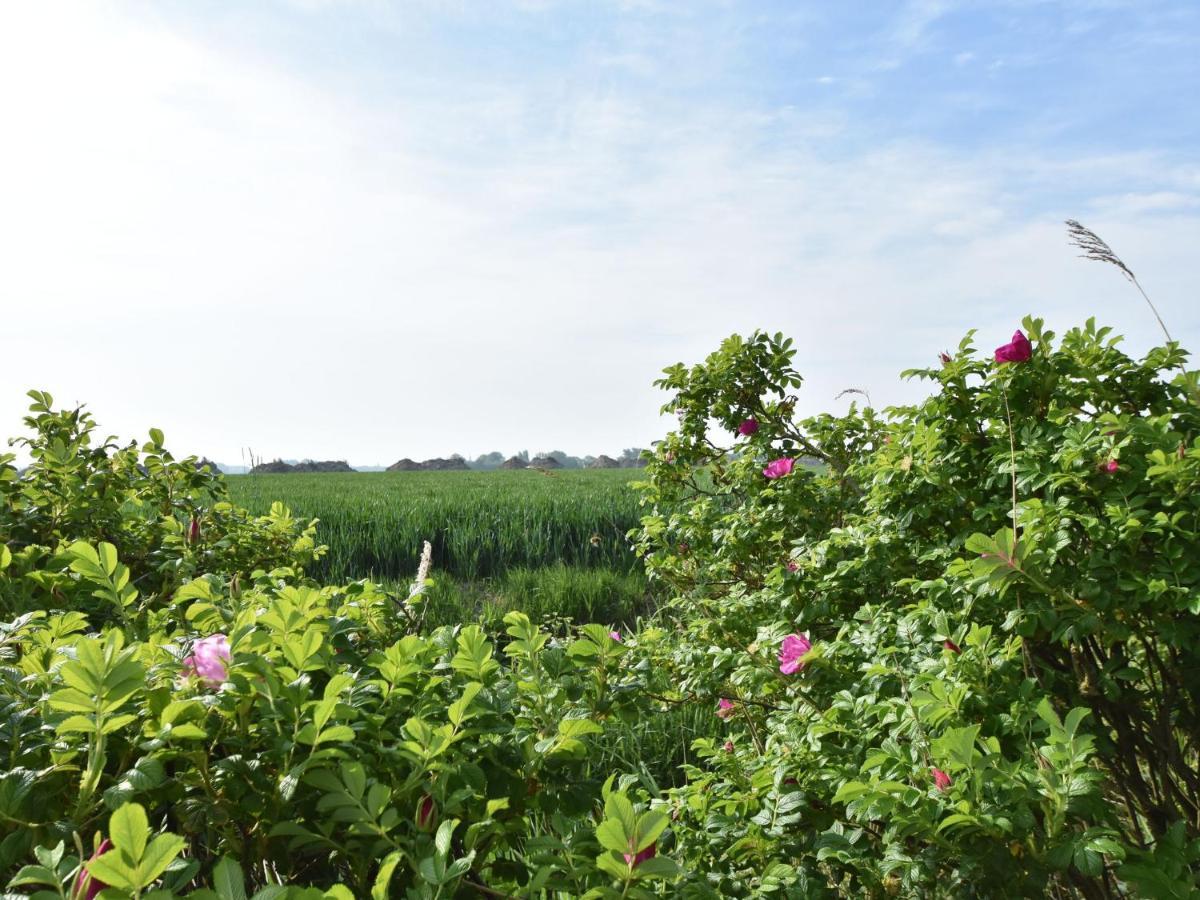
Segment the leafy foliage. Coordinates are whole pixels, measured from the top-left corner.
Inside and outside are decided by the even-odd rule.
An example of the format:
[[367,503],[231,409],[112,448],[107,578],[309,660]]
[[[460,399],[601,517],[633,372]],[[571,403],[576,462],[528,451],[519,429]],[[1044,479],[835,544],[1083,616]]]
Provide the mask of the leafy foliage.
[[[708,764],[690,769],[691,782],[673,794],[679,857],[686,871],[711,873],[694,890],[727,897],[782,890],[795,895],[1040,896],[1045,894],[1193,896],[1198,794],[1197,648],[1200,504],[1200,411],[1189,399],[1182,352],[1172,344],[1136,362],[1119,351],[1117,338],[1090,322],[1055,342],[1039,320],[1024,320],[1035,350],[1030,361],[1004,365],[974,356],[970,335],[938,368],[905,373],[935,387],[928,401],[879,415],[869,408],[793,421],[791,342],[768,335],[729,339],[701,365],[669,368],[662,382],[680,427],[659,446],[650,470],[640,547],[651,572],[674,587],[675,640],[658,645],[653,668],[664,675],[661,690],[678,701],[731,699],[730,744],[705,744]],[[806,633],[814,645],[797,674],[781,674],[776,655],[786,634]],[[785,456],[807,460],[785,477],[765,478],[766,462]],[[716,442],[750,419],[733,453]]]
[[[26,472],[0,456],[0,868],[10,887],[43,898],[83,897],[100,880],[103,898],[591,897],[1199,897],[1198,618],[1200,611],[1200,418],[1183,352],[1170,344],[1134,361],[1094,322],[1056,339],[1035,319],[1024,320],[1032,352],[1004,365],[974,354],[971,335],[939,367],[906,373],[931,383],[932,396],[912,407],[795,419],[793,347],[781,336],[732,337],[700,365],[670,367],[661,382],[679,426],[657,446],[641,487],[644,517],[631,535],[651,577],[675,599],[636,631],[535,621],[525,610],[498,610],[489,620],[425,627],[426,595],[394,594],[368,581],[322,586],[305,572],[324,557],[314,529],[279,504],[257,517],[229,503],[221,481],[190,458],[176,462],[155,430],[141,447],[96,440],[91,417],[34,391]],[[700,713],[721,732],[695,739],[678,776],[664,782],[649,753],[660,753],[662,722]]]

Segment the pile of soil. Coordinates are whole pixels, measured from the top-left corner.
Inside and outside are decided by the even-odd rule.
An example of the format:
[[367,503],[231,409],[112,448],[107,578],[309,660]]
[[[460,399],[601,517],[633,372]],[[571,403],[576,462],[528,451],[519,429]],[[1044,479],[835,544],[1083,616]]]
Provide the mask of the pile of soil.
[[469,471],[469,467],[461,457],[454,457],[447,459],[437,458],[426,460],[421,464],[421,468],[425,470],[440,471]]
[[616,460],[606,455],[602,454],[589,463],[588,468],[593,469],[611,469],[620,468],[621,464]]
[[422,469],[422,464],[415,461],[409,458],[404,458],[387,467],[386,471],[390,472],[403,471],[417,471]]
[[299,473],[320,473],[353,472],[355,471],[345,460],[331,461],[321,461],[305,460],[293,466],[292,471]]
[[552,457],[537,457],[528,462],[528,468],[553,469],[558,469],[562,467],[560,462],[556,459]]
[[387,472],[410,471],[468,471],[469,467],[462,457],[452,457],[447,459],[439,458],[430,459],[422,462],[417,462],[408,458],[401,459],[387,468]]
[[525,460],[517,456],[513,456],[504,461],[499,468],[508,470],[517,469],[522,469],[527,468],[527,464]]
[[279,460],[260,464],[251,469],[250,474],[275,474],[355,472],[345,460],[332,461],[323,461],[305,460],[293,465]]

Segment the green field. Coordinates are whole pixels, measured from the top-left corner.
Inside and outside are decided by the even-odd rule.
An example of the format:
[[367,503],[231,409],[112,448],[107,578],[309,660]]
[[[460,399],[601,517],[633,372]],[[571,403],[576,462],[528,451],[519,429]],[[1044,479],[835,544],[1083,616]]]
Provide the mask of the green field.
[[434,547],[430,616],[439,621],[459,621],[463,612],[473,618],[497,619],[510,609],[522,609],[537,618],[629,622],[653,607],[647,584],[626,535],[640,520],[637,496],[630,483],[641,473],[627,470],[564,470],[549,474],[532,471],[363,473],[232,476],[226,478],[233,501],[255,512],[266,512],[273,501],[283,501],[297,516],[319,518],[318,537],[330,550],[313,574],[328,581],[365,578],[401,585],[411,583],[425,539]]

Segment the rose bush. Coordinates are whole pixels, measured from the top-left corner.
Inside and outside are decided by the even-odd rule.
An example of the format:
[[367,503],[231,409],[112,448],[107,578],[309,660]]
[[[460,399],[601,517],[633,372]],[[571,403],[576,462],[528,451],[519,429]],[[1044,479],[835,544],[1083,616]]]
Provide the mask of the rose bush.
[[[29,419],[31,466],[18,476],[11,456],[0,456],[0,872],[11,889],[36,889],[34,897],[242,897],[247,887],[259,897],[443,897],[527,890],[574,896],[663,877],[672,867],[645,855],[641,831],[625,835],[619,822],[597,835],[604,805],[634,808],[593,761],[596,740],[637,713],[644,676],[627,662],[628,647],[609,626],[584,626],[564,635],[548,635],[518,611],[507,615],[505,634],[488,636],[475,624],[415,634],[413,604],[366,582],[322,588],[304,577],[302,567],[320,556],[312,523],[298,523],[282,506],[257,519],[228,504],[221,481],[194,459],[171,458],[157,432],[141,447],[95,441],[93,420],[83,410],[53,411],[51,397],[35,392]],[[604,841],[618,835],[634,861],[614,863]]]
[[[1190,399],[1196,373],[1179,374],[1185,356],[1172,344],[1135,361],[1120,351],[1117,338],[1090,322],[1056,342],[1040,321],[1028,318],[1010,343],[980,359],[969,338],[932,368],[905,373],[933,385],[930,399],[880,415],[868,408],[796,421],[791,343],[780,336],[732,337],[700,365],[670,367],[661,382],[680,427],[659,445],[647,473],[645,526],[636,537],[651,573],[673,586],[673,641],[653,645],[657,691],[674,702],[734,703],[727,743],[701,742],[708,763],[691,767],[689,784],[670,793],[676,855],[696,896],[744,896],[783,891],[795,896],[1195,896],[1200,780],[1197,776],[1200,595],[1200,411]],[[739,424],[752,417],[760,428],[746,437]]]

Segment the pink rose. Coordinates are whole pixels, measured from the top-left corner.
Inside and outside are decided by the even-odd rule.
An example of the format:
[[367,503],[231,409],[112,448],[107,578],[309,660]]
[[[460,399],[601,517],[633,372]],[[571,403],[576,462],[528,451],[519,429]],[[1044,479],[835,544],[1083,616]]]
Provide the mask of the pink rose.
[[1110,459],[1105,463],[1103,468],[1107,473],[1112,474],[1116,473],[1119,469],[1119,462],[1115,459]]
[[1011,341],[995,350],[995,361],[1003,363],[1027,362],[1032,356],[1032,346],[1029,339],[1018,329],[1014,334]]
[[734,745],[731,740],[727,740],[722,747],[725,752],[734,752]]
[[784,638],[778,657],[780,663],[779,671],[784,674],[792,674],[802,669],[804,665],[802,658],[810,652],[812,645],[808,637],[803,635],[792,634]]
[[215,634],[197,641],[193,646],[191,654],[184,658],[182,665],[183,671],[186,675],[199,677],[203,683],[210,687],[217,687],[225,681],[227,676],[227,664],[231,655],[227,636],[223,634]]
[[759,429],[759,424],[755,418],[748,418],[740,423],[737,430],[739,435],[746,437],[753,436]]
[[620,632],[616,630],[609,631],[609,636],[613,641],[618,642],[622,642],[622,637]]
[[764,476],[769,479],[775,479],[783,477],[793,472],[794,460],[790,458],[780,458],[769,463],[763,470]]
[[720,698],[716,714],[719,718],[726,719],[732,716],[735,708],[735,704],[726,698]]

